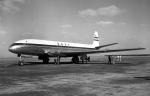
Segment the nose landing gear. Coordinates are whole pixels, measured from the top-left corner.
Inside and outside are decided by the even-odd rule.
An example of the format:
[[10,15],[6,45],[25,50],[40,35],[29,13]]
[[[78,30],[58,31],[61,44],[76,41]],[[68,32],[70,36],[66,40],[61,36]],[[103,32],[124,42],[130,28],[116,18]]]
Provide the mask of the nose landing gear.
[[18,54],[19,59],[18,64],[19,66],[23,66],[24,65],[24,61],[21,55],[22,54]]

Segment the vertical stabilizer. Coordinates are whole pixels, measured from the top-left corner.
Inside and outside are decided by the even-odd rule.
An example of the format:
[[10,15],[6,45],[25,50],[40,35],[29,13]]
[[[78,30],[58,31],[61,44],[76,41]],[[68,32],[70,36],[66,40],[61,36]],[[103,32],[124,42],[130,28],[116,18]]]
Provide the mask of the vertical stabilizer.
[[92,47],[95,47],[93,48],[100,46],[99,41],[99,36],[97,31],[95,31],[93,37],[94,37],[93,40],[94,38],[93,42]]

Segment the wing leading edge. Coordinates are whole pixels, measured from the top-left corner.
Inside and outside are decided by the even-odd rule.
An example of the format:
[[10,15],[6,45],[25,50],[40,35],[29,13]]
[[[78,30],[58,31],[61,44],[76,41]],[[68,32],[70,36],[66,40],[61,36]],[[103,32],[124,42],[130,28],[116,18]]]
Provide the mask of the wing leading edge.
[[71,54],[76,55],[88,54],[101,53],[115,52],[129,51],[138,50],[143,50],[147,48],[130,48],[128,49],[117,49],[107,50],[109,49],[105,50],[99,50],[89,51],[85,51],[71,52],[62,52],[61,54],[67,55]]

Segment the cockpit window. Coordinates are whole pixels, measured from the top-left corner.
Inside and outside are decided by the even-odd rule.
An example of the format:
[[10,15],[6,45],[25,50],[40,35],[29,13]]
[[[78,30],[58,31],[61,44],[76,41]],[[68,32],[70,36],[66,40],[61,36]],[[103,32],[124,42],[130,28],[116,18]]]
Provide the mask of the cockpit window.
[[11,47],[15,45],[17,45],[17,43],[14,43],[9,46],[10,47]]

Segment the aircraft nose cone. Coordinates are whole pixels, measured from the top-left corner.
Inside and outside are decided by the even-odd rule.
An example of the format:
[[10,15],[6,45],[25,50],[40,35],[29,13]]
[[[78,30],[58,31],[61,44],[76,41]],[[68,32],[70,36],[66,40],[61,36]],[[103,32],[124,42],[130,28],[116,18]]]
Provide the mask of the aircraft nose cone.
[[13,53],[15,53],[19,51],[21,47],[20,45],[14,45],[10,46],[8,50]]
[[15,52],[16,52],[19,47],[20,46],[15,45],[14,46],[10,46],[9,49],[9,51],[14,53]]
[[12,46],[11,47],[10,46],[8,50],[11,52],[15,51],[14,50]]

